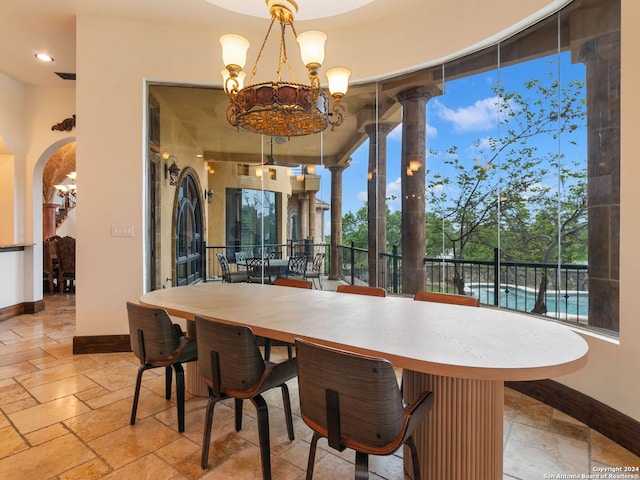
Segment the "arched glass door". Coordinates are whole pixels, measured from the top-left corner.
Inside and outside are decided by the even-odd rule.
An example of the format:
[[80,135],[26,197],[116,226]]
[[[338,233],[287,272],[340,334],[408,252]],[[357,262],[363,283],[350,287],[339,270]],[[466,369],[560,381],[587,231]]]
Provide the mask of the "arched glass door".
[[175,238],[175,278],[174,285],[179,286],[192,284],[203,280],[204,274],[203,262],[204,238],[204,228],[202,202],[197,180],[191,172],[187,171],[183,176],[182,181],[179,187],[176,209]]

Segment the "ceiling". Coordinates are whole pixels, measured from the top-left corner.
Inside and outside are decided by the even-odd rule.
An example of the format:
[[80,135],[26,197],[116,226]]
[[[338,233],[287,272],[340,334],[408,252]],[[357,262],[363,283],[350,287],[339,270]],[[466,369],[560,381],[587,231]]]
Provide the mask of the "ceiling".
[[[330,127],[321,135],[294,138],[274,150],[281,160],[297,163],[320,163],[320,150],[325,164],[346,163],[353,150],[366,139],[365,126],[372,121],[376,105],[384,120],[394,124],[400,122],[400,109],[396,102],[386,102],[370,79],[390,74],[387,63],[393,62],[397,73],[408,65],[415,66],[413,59],[437,54],[424,52],[447,43],[446,49],[459,49],[470,45],[455,43],[460,36],[453,32],[450,43],[429,41],[438,29],[453,17],[461,29],[465,29],[465,21],[474,24],[473,35],[483,40],[490,37],[483,29],[482,15],[490,15],[508,26],[546,5],[564,2],[568,0],[530,0],[526,5],[516,2],[512,12],[504,9],[507,0],[428,0],[355,0],[349,3],[342,0],[323,1],[321,11],[307,7],[309,20],[305,20],[305,4],[317,7],[319,0],[296,0],[300,8],[296,30],[319,29],[329,33],[328,47],[333,58],[352,69],[352,84],[344,100],[348,114],[344,125],[332,131]],[[54,73],[75,73],[76,39],[76,16],[91,15],[210,28],[215,31],[236,30],[249,37],[253,45],[260,45],[269,21],[252,16],[264,9],[264,18],[269,17],[263,0],[122,0],[0,0],[0,71],[26,86],[75,87],[75,80],[64,80]],[[176,115],[198,125],[194,130],[198,145],[212,158],[223,160],[245,156],[253,159],[264,150],[265,141],[256,135],[240,131],[228,136],[223,132],[234,131],[226,122],[225,113],[228,103],[222,91],[200,88],[175,89],[164,89],[162,94]],[[53,63],[41,63],[33,57],[37,52],[44,52],[55,58]],[[239,6],[254,5],[248,15],[231,11],[218,5],[234,9]],[[402,45],[417,44],[420,48],[395,48],[399,38]],[[419,27],[405,28],[417,17]],[[380,35],[381,24],[388,35]],[[357,8],[345,11],[344,5]],[[248,64],[254,61],[254,57],[249,57]]]

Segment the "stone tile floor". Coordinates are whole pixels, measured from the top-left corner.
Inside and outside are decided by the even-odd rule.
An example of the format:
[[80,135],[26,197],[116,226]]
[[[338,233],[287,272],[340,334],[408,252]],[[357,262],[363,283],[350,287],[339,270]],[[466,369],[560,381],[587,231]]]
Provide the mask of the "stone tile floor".
[[[200,455],[206,399],[187,395],[185,433],[178,434],[175,403],[164,399],[164,379],[162,369],[145,373],[136,426],[128,425],[138,362],[133,355],[125,353],[72,355],[72,340],[75,330],[75,299],[71,294],[45,296],[46,311],[33,315],[24,315],[0,322],[0,479],[81,480],[147,478],[157,480],[168,479],[261,479],[255,411],[246,405],[243,431],[234,432],[232,404],[225,403],[216,407],[208,471],[200,469]],[[640,459],[596,432],[567,416],[528,397],[507,389],[505,393],[504,442],[504,479],[537,480],[560,474],[589,474],[598,466],[640,466]],[[299,480],[304,478],[311,431],[300,420],[295,380],[290,382],[296,440],[290,443],[287,439],[279,390],[266,395],[271,419],[272,465],[274,479]],[[353,479],[353,452],[346,451],[340,454],[329,450],[321,443],[316,462],[314,479]],[[371,480],[399,480],[404,478],[401,451],[399,455],[370,458]],[[286,355],[285,348],[274,347],[274,357]]]

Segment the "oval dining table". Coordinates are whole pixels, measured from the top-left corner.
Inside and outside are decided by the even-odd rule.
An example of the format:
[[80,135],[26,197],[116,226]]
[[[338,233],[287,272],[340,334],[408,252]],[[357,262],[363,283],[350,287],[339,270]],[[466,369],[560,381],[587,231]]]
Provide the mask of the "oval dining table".
[[460,306],[418,301],[399,296],[375,297],[268,285],[204,283],[197,285],[153,291],[140,296],[141,303],[166,309],[169,314],[191,320],[197,315],[213,317],[226,322],[250,326],[256,335],[289,342],[299,338],[353,352],[386,358],[396,367],[403,369],[403,385],[406,401],[410,401],[423,390],[431,390],[434,395],[434,408],[414,434],[424,478],[431,480],[503,480],[503,428],[504,382],[535,380],[561,376],[578,370],[587,363],[588,346],[585,340],[570,328],[554,321],[497,308]]

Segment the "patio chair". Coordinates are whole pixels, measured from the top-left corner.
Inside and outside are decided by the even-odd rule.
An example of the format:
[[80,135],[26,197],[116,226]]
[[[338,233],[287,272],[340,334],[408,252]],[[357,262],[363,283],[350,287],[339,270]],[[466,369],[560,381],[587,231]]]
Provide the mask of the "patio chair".
[[406,443],[411,452],[414,479],[420,480],[420,468],[417,450],[412,436],[413,432],[433,406],[433,394],[427,391],[418,396],[409,406],[404,404],[392,364],[385,359],[366,356],[319,345],[296,339],[295,343],[298,363],[298,379],[301,415],[303,420],[313,431],[307,469],[307,480],[312,480],[317,443],[320,438],[327,438],[329,447],[339,451],[349,448],[356,451],[356,479],[368,479],[368,455],[391,455]]
[[131,426],[135,424],[142,377],[143,373],[147,370],[164,366],[166,371],[165,392],[166,399],[171,399],[172,367],[176,374],[176,390],[179,432],[184,432],[184,370],[181,364],[197,360],[197,347],[195,341],[186,337],[178,324],[173,324],[167,312],[159,308],[154,308],[127,302],[127,307],[130,335],[131,348],[141,364],[138,370],[130,422]]
[[248,282],[248,276],[246,271],[241,271],[231,272],[229,264],[227,259],[224,254],[218,253],[216,255],[220,264],[222,275],[223,283],[233,283]]
[[224,323],[212,318],[195,315],[197,344],[200,353],[198,364],[208,388],[209,395],[206,412],[202,448],[201,465],[203,469],[207,469],[214,409],[218,401],[228,398],[235,398],[235,429],[240,432],[242,425],[242,408],[243,400],[250,399],[257,409],[258,430],[263,479],[271,480],[271,470],[268,409],[262,393],[276,387],[281,388],[288,438],[293,442],[294,436],[289,390],[285,382],[296,376],[296,359],[290,359],[278,364],[265,361],[260,352],[256,338],[249,327]]
[[272,282],[269,258],[254,257],[246,259],[248,280],[249,283],[262,283],[271,284]]
[[307,279],[311,279],[315,289],[315,279],[318,279],[318,283],[321,290],[322,288],[321,278],[324,270],[324,263],[325,253],[316,253],[313,260],[311,271],[306,271],[304,278]]
[[447,293],[429,292],[416,292],[414,296],[414,300],[441,303],[478,307],[480,304],[479,298],[465,295]]
[[299,277],[305,279],[307,269],[308,257],[304,255],[293,256],[289,257],[287,266],[286,277]]
[[343,285],[345,284],[337,286],[336,292],[343,293],[356,294],[373,296],[384,297],[386,296],[386,292],[383,288],[359,285]]

